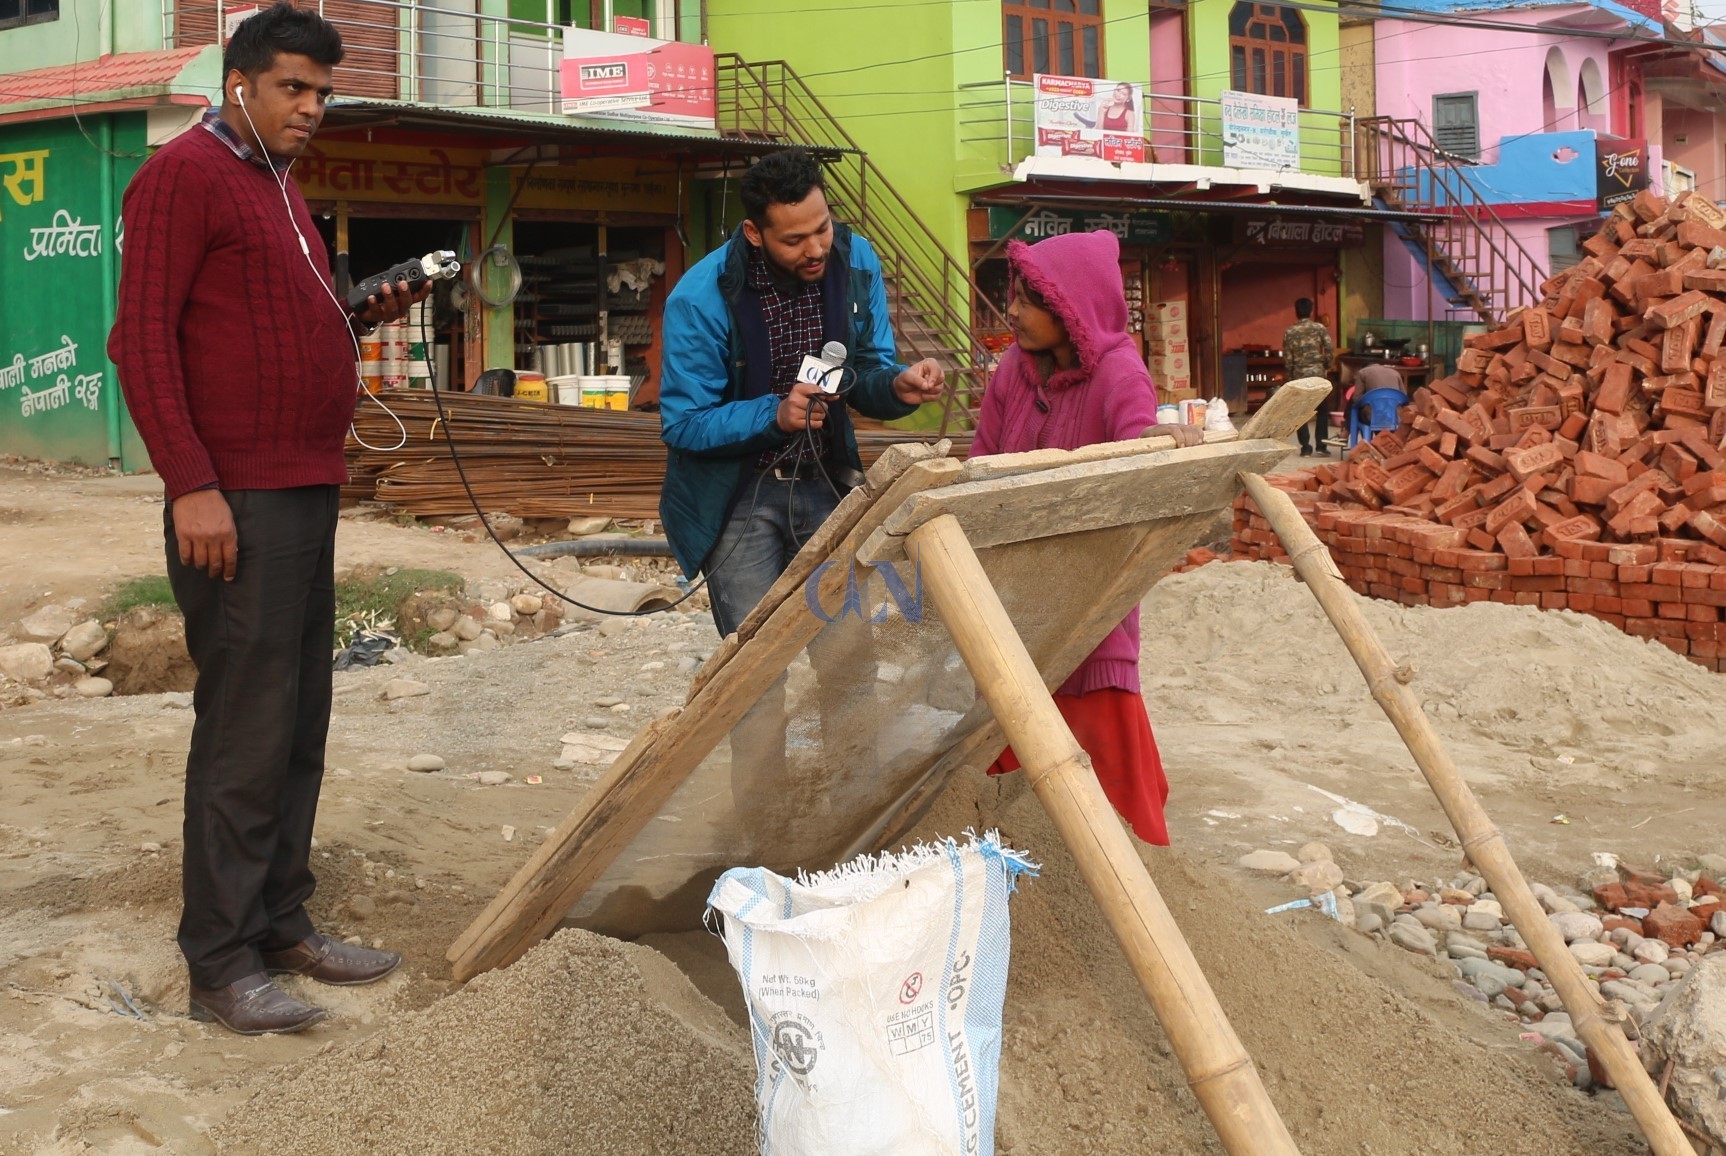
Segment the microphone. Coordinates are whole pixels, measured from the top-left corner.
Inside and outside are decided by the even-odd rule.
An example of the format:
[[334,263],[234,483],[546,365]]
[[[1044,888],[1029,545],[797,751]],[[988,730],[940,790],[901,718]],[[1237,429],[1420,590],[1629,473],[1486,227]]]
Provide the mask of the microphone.
[[837,341],[828,341],[819,356],[805,356],[799,368],[798,381],[815,385],[827,394],[838,393],[840,373],[844,366],[848,353],[846,346]]

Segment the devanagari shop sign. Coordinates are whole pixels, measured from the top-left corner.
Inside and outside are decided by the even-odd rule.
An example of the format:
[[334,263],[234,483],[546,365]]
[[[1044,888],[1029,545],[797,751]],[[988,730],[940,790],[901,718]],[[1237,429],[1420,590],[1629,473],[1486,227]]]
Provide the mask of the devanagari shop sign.
[[1155,245],[1169,242],[1171,231],[1167,216],[1159,213],[1111,212],[1086,212],[1050,209],[1026,210],[1014,207],[991,206],[988,210],[989,234],[992,240],[1013,239],[1030,243],[1050,237],[1072,233],[1106,231],[1114,233],[1123,245]]

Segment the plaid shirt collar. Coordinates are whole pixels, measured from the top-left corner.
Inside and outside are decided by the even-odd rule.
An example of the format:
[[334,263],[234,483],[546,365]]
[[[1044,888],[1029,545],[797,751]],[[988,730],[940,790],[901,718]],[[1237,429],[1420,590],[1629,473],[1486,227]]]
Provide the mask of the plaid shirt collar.
[[292,159],[271,157],[268,164],[257,153],[236,131],[221,118],[219,109],[212,107],[206,111],[201,122],[203,127],[224,143],[240,159],[267,171],[272,170],[276,173],[284,173],[292,166]]
[[761,246],[749,245],[745,276],[745,282],[750,288],[760,292],[773,292],[787,298],[793,298],[815,287],[780,274],[770,265]]

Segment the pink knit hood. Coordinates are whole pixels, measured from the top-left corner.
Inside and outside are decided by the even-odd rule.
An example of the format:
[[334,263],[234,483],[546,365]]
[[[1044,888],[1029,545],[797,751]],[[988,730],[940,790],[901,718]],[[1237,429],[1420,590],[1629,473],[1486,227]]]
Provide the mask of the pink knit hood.
[[1045,386],[1052,390],[1072,387],[1094,373],[1106,356],[1124,346],[1133,347],[1128,331],[1129,314],[1122,285],[1119,241],[1113,233],[1102,231],[1055,236],[1033,245],[1010,241],[1007,256],[1012,273],[1025,281],[1064,324],[1078,356],[1079,368],[1054,374]]

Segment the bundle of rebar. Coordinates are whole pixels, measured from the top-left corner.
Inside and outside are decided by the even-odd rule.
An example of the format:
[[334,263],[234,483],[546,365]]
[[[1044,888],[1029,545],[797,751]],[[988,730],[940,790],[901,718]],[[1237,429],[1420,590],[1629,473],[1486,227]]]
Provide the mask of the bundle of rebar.
[[[473,514],[475,503],[486,513],[502,512],[533,520],[592,515],[636,519],[655,519],[667,462],[658,413],[596,409],[463,393],[392,388],[377,397],[405,426],[406,438],[389,413],[372,400],[363,399],[353,422],[358,439],[348,441],[349,482],[344,497],[379,501],[399,511],[421,517]],[[897,441],[919,440],[919,435],[859,422],[858,442],[866,466]]]

